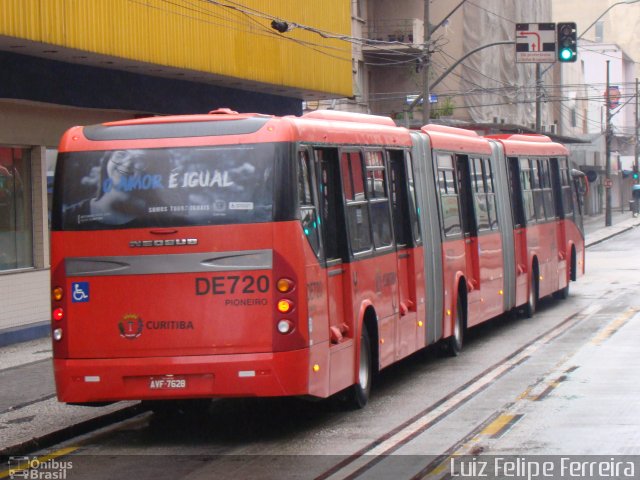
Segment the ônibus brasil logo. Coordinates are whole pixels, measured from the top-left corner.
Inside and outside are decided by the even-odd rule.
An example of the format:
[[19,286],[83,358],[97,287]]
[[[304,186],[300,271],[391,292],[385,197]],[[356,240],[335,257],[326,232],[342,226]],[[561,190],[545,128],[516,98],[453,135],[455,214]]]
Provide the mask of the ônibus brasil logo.
[[121,337],[129,339],[133,339],[138,338],[142,334],[143,328],[143,321],[138,315],[134,314],[125,314],[119,324],[119,329]]

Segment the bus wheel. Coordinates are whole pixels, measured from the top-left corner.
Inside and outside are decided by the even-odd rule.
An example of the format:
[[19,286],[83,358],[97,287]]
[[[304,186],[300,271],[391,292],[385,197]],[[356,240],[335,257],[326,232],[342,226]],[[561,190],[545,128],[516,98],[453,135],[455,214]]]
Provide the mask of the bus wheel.
[[535,313],[537,308],[538,298],[538,274],[537,267],[534,266],[532,271],[531,282],[529,290],[529,294],[528,301],[524,308],[524,316],[527,318],[532,318]]
[[446,339],[445,350],[447,354],[454,357],[459,355],[461,352],[463,347],[464,331],[464,307],[461,295],[458,295],[453,328],[453,335]]
[[360,358],[358,368],[358,382],[350,387],[348,391],[346,400],[348,407],[355,409],[361,409],[367,404],[370,392],[373,377],[371,349],[370,340],[366,326],[363,323],[360,341]]

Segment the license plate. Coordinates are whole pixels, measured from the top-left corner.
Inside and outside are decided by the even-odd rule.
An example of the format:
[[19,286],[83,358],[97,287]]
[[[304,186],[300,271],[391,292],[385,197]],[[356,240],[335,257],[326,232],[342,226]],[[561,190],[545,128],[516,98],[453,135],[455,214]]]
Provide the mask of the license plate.
[[162,377],[154,377],[150,378],[149,389],[185,389],[187,384],[186,378],[175,377],[171,376],[166,376]]

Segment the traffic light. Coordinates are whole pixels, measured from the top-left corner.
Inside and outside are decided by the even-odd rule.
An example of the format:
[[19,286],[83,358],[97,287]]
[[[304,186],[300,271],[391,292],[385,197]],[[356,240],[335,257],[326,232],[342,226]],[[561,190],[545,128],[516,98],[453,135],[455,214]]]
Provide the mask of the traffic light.
[[633,171],[632,176],[635,181],[637,181],[639,178],[638,165],[634,163],[632,169]]
[[575,22],[561,22],[557,24],[557,59],[561,62],[575,62],[577,59],[577,27]]

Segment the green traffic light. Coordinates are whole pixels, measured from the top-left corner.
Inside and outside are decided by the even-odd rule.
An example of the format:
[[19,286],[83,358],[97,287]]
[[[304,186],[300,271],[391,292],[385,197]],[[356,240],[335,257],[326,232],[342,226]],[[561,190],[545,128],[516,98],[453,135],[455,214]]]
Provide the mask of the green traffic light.
[[571,48],[562,48],[559,53],[559,59],[562,61],[571,61],[571,60],[573,56],[573,52]]

